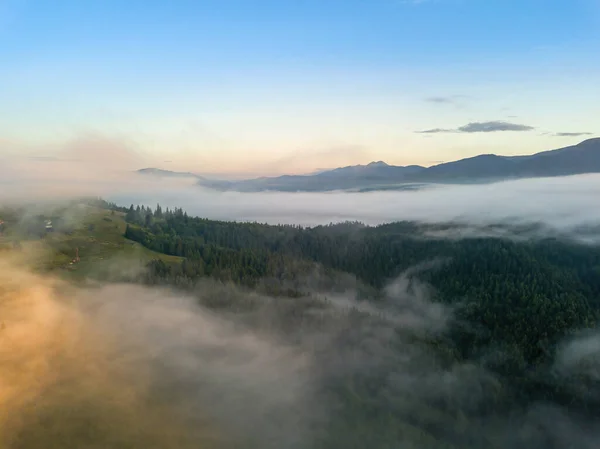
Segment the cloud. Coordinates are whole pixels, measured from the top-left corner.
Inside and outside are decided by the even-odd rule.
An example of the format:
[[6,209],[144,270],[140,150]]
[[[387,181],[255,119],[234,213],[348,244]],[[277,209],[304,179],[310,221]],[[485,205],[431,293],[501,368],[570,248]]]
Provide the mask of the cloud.
[[[239,449],[307,449],[317,447],[390,447],[391,442],[400,447],[486,447],[474,442],[494,440],[497,448],[595,448],[598,436],[597,426],[582,426],[582,419],[568,409],[541,404],[526,406],[501,401],[508,394],[501,380],[478,364],[466,361],[442,362],[430,348],[453,322],[453,308],[430,302],[431,291],[416,276],[436,264],[408,270],[387,288],[377,301],[357,301],[353,290],[340,295],[320,291],[320,298],[274,298],[207,281],[199,283],[193,294],[139,286],[114,284],[92,289],[68,288],[52,279],[39,277],[11,264],[2,265],[0,280],[9,292],[0,297],[6,347],[0,379],[0,418],[1,442],[22,449],[38,449],[42,440],[45,447],[88,447],[100,441],[125,447]],[[581,374],[597,381],[598,342],[585,340],[567,343],[556,358],[558,381],[578,380]],[[204,305],[216,301],[231,303],[231,308],[210,309]],[[541,379],[549,379],[549,373],[541,372]]]
[[535,129],[535,128],[531,126],[501,121],[493,121],[489,122],[473,122],[458,128],[459,132],[471,133],[484,132],[511,131],[529,131]]
[[420,190],[359,193],[349,192],[305,193],[268,192],[260,193],[218,192],[198,187],[172,187],[166,190],[161,183],[131,192],[123,191],[110,195],[109,199],[124,205],[139,203],[154,207],[158,201],[168,207],[182,207],[192,214],[214,219],[259,221],[275,224],[291,224],[316,225],[347,220],[357,220],[372,225],[404,220],[413,220],[431,223],[451,221],[471,225],[538,223],[562,233],[574,233],[585,239],[594,238],[587,233],[583,235],[580,226],[597,224],[600,220],[600,212],[596,206],[600,191],[600,175],[592,174],[568,177],[527,179],[488,184],[470,185],[431,185]]
[[[310,449],[327,440],[323,447],[332,447],[357,431],[353,423],[344,419],[342,404],[332,394],[332,387],[355,393],[357,379],[375,375],[380,378],[376,395],[369,398],[371,405],[383,410],[390,398],[406,412],[422,413],[424,409],[414,408],[419,397],[435,402],[451,393],[455,406],[462,406],[468,386],[477,376],[457,366],[453,371],[435,370],[435,361],[415,343],[415,336],[440,333],[451,316],[451,308],[430,303],[427,290],[408,272],[389,288],[373,309],[355,300],[351,291],[327,300],[312,298],[273,298],[204,280],[197,286],[193,294],[133,285],[110,284],[95,288],[76,288],[51,277],[33,274],[24,265],[0,256],[0,306],[2,351],[0,355],[0,446],[23,449],[92,447],[102,443],[107,447],[124,447],[238,449]],[[387,435],[364,433],[368,447],[379,447],[397,431],[387,425]],[[217,301],[233,305],[216,311],[203,306]],[[401,436],[402,441],[411,442],[412,435]],[[289,320],[289,316],[302,316],[301,320]]]
[[454,98],[452,97],[430,97],[425,99],[425,101],[433,103],[443,104],[454,103]]
[[502,121],[490,121],[488,122],[473,122],[454,129],[448,129],[438,128],[420,131],[416,133],[430,134],[435,133],[485,133],[489,132],[524,131],[530,131],[536,129],[531,126]]
[[463,100],[467,99],[468,97],[464,95],[450,95],[448,96],[435,96],[426,98],[425,101],[431,103],[443,105],[445,104],[456,105],[461,105]]
[[133,140],[121,135],[113,135],[96,132],[83,132],[75,135],[71,138],[64,141],[41,144],[32,144],[21,141],[0,139],[0,152],[10,156],[14,159],[55,162],[77,162],[93,166],[97,169],[103,169],[107,167],[133,169],[145,164],[146,159]]
[[593,135],[593,133],[589,132],[558,132],[560,133],[555,133],[554,136],[559,137],[573,137],[586,136]]
[[[240,328],[231,321],[196,306],[193,300],[171,292],[117,284],[98,289],[69,288],[56,279],[38,276],[4,258],[0,262],[1,271],[0,314],[3,323],[0,332],[2,370],[0,374],[0,446],[27,449],[105,446],[114,447],[190,448],[195,447],[220,448],[232,447],[234,442],[264,448],[298,447],[282,442],[311,439],[302,414],[311,398],[306,354],[265,335]],[[210,295],[211,286],[206,284],[204,295]]]
[[[134,171],[145,166],[147,162],[143,153],[137,149],[135,143],[125,138],[97,133],[82,133],[65,142],[45,146],[28,146],[21,144],[16,145],[22,150],[19,154],[9,154],[0,159],[0,204],[10,202],[52,200],[58,198],[70,198],[86,195],[98,195],[149,188],[148,179],[134,176]],[[179,179],[166,179],[164,187],[167,191],[174,185],[181,187],[185,184],[189,185],[194,181]]]
[[121,167],[127,169],[131,169],[139,167],[143,163],[143,159],[138,151],[137,152],[133,142],[121,137],[117,137],[109,136],[97,133],[84,133],[67,142],[56,152],[56,156],[61,159],[78,161],[99,167]]
[[[23,157],[19,158],[12,157],[0,163],[0,205],[7,204],[17,204],[23,202],[40,202],[79,198],[83,196],[94,196],[113,195],[125,192],[138,193],[145,190],[150,191],[157,188],[156,182],[146,177],[136,176],[135,172],[124,167],[95,164],[90,161],[58,159],[44,159]],[[161,180],[161,187],[166,194],[174,189],[182,189],[195,183],[194,179],[170,178]]]
[[435,128],[433,129],[424,130],[420,131],[416,131],[416,133],[425,134],[447,133],[451,133],[458,132],[457,130],[451,129]]
[[[526,408],[499,402],[501,384],[494,375],[472,362],[441,362],[430,348],[453,322],[453,308],[430,302],[430,289],[416,278],[422,271],[435,268],[435,263],[410,269],[393,282],[377,301],[357,301],[353,290],[341,295],[322,291],[319,298],[273,298],[204,280],[189,294],[163,289],[113,283],[99,288],[70,288],[53,278],[33,274],[19,264],[0,258],[0,315],[3,319],[0,382],[0,445],[23,449],[86,447],[150,447],[155,449],[203,447],[209,449],[308,449],[316,447],[390,447],[391,442],[400,447],[486,447],[472,442],[494,440],[498,447],[538,449],[546,446],[593,448],[598,431],[578,426],[577,417],[566,409],[535,406]],[[558,362],[567,376],[578,376],[579,366],[599,345],[585,343],[567,346]],[[231,308],[210,309],[205,305],[217,301],[231,303]]]

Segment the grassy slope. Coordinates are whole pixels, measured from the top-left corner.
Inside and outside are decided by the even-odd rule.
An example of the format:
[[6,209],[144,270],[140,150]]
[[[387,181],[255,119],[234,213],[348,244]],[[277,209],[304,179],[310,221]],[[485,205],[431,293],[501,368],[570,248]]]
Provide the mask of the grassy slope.
[[[151,259],[160,259],[166,262],[175,262],[183,260],[178,257],[166,255],[152,251],[135,242],[129,240],[124,237],[126,225],[124,214],[87,206],[79,210],[72,233],[54,232],[49,234],[43,239],[27,239],[19,238],[19,230],[14,227],[7,230],[5,236],[0,238],[5,244],[16,239],[20,240],[24,253],[36,270],[54,272],[69,279],[76,280],[104,273],[117,274],[124,271],[138,269]],[[74,264],[75,248],[79,248],[80,261]]]

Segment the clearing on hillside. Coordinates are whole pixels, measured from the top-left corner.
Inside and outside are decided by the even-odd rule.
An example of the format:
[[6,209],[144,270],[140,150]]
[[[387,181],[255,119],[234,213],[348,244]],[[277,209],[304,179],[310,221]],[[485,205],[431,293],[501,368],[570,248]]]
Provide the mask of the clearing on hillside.
[[[158,253],[150,250],[124,237],[126,226],[123,213],[83,204],[77,204],[73,206],[36,211],[33,215],[30,210],[8,211],[0,210],[2,217],[7,216],[0,239],[0,249],[19,254],[29,262],[36,271],[55,272],[71,279],[95,278],[108,276],[112,278],[138,271],[150,260],[159,259],[168,262],[179,262],[182,258]],[[48,222],[53,223],[50,228]]]

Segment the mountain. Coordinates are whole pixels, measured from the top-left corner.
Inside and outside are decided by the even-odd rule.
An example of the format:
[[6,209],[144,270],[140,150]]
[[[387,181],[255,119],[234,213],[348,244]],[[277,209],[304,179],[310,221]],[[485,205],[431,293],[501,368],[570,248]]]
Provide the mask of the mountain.
[[406,178],[404,181],[435,182],[474,182],[507,179],[541,177],[562,176],[600,172],[600,138],[594,138],[582,142],[576,145],[525,156],[500,156],[492,154],[481,155],[452,162],[441,164],[427,168]]
[[504,156],[492,154],[484,154],[469,158],[428,167],[415,165],[407,166],[394,166],[381,161],[375,161],[368,164],[342,167],[306,175],[288,175],[232,181],[212,180],[190,173],[171,172],[154,168],[139,170],[138,173],[160,176],[179,177],[196,177],[200,186],[220,190],[230,190],[246,192],[269,191],[303,191],[308,192],[342,190],[370,191],[375,190],[401,190],[417,188],[422,184],[433,183],[456,183],[489,182],[510,179],[575,175],[587,173],[600,173],[600,138],[592,138],[573,146],[522,156]]
[[582,142],[576,145],[526,156],[502,156],[491,154],[484,154],[452,162],[444,163],[427,168],[418,166],[393,166],[380,161],[364,165],[344,167],[309,176],[285,176],[241,181],[227,185],[229,189],[244,191],[277,190],[282,191],[323,191],[343,189],[372,190],[402,189],[409,188],[411,184],[434,183],[487,182],[508,179],[571,175],[589,173],[600,173],[600,138],[593,138]]
[[279,191],[328,191],[344,189],[370,188],[383,184],[389,183],[389,179],[400,179],[408,175],[417,173],[425,168],[420,166],[392,166],[380,161],[364,165],[342,167],[309,175],[285,175],[277,177],[264,177],[253,179],[237,181],[223,181],[203,180],[198,183],[202,186],[222,190],[249,191],[264,191],[268,190]]
[[424,167],[415,165],[409,166],[392,166],[382,161],[375,162],[372,162],[366,165],[359,165],[343,167],[327,171],[322,172],[316,175],[322,177],[333,177],[356,176],[362,178],[379,178],[398,175],[404,175],[417,172],[425,168]]

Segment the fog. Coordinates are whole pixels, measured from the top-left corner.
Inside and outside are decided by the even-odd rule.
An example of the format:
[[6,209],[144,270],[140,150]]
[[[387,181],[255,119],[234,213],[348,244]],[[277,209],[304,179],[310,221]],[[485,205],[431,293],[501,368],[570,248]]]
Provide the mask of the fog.
[[224,220],[253,221],[274,224],[297,224],[311,226],[342,221],[359,221],[371,225],[407,220],[429,223],[452,222],[475,227],[502,224],[512,225],[538,223],[553,231],[575,234],[593,241],[597,241],[597,230],[587,229],[599,225],[600,215],[597,200],[600,196],[600,175],[582,175],[578,176],[519,180],[477,185],[433,185],[417,191],[395,191],[358,193],[342,192],[318,193],[291,193],[273,192],[255,193],[217,192],[195,186],[177,187],[165,185],[161,188],[159,184],[146,190],[133,193],[122,192],[108,197],[121,205],[142,204],[153,207],[158,203],[164,206],[182,208],[192,215]]
[[[85,288],[73,287],[54,278],[29,272],[22,260],[3,256],[0,260],[0,315],[3,324],[0,333],[0,446],[12,449],[120,447],[293,448],[323,447],[333,437],[328,428],[338,405],[325,394],[328,384],[346,376],[378,369],[393,327],[375,323],[393,323],[402,316],[394,313],[391,321],[383,316],[393,310],[411,307],[424,313],[406,315],[414,329],[438,328],[450,315],[436,307],[434,314],[423,312],[430,306],[420,290],[410,294],[397,284],[387,304],[377,310],[378,320],[354,320],[349,313],[355,304],[350,291],[341,302],[306,303],[272,298],[206,281],[199,284],[194,295],[183,295],[167,289],[152,289],[132,285],[114,284]],[[216,301],[251,304],[244,312],[212,312],[202,304]],[[299,310],[313,321],[306,327],[284,325],[286,310]],[[378,435],[371,435],[369,441],[376,443]],[[418,349],[414,355],[404,354],[415,361]]]
[[[362,448],[366,447],[437,448],[596,448],[600,439],[598,430],[567,409],[540,403],[524,408],[503,402],[500,382],[486,370],[468,362],[441,363],[428,349],[427,339],[436,338],[453,319],[453,309],[429,302],[429,289],[414,277],[420,270],[409,270],[387,288],[384,298],[371,307],[355,300],[352,290],[343,295],[320,292],[321,300],[273,298],[203,280],[192,293],[184,295],[171,290],[121,284],[76,288],[54,278],[34,274],[14,259],[0,260],[0,315],[2,319],[0,362],[0,446],[10,449],[124,447],[175,448]],[[566,341],[556,360],[555,370],[577,395],[577,384],[571,379],[597,379],[597,363],[589,365],[590,354],[597,355],[597,337],[590,335]],[[375,383],[366,402],[353,404],[353,384],[359,379]],[[221,303],[244,305],[212,312],[206,305]],[[391,424],[385,418],[389,412],[402,419]],[[292,310],[296,320],[288,321]]]
[[114,163],[101,163],[102,158],[95,151],[93,159],[80,151],[78,160],[37,161],[25,160],[6,161],[0,167],[0,204],[25,202],[46,202],[85,195],[100,196],[124,206],[143,204],[154,208],[158,202],[164,207],[181,207],[190,214],[212,219],[261,222],[275,224],[297,224],[309,226],[349,220],[374,225],[403,220],[412,220],[430,223],[451,221],[474,227],[489,225],[539,223],[551,230],[578,234],[583,238],[596,241],[596,231],[588,227],[597,227],[600,216],[597,200],[600,196],[600,175],[596,174],[561,177],[516,180],[486,184],[452,185],[430,185],[422,189],[407,191],[302,193],[265,192],[257,193],[219,192],[194,185],[194,179],[177,179],[138,175],[130,170],[116,169]]

